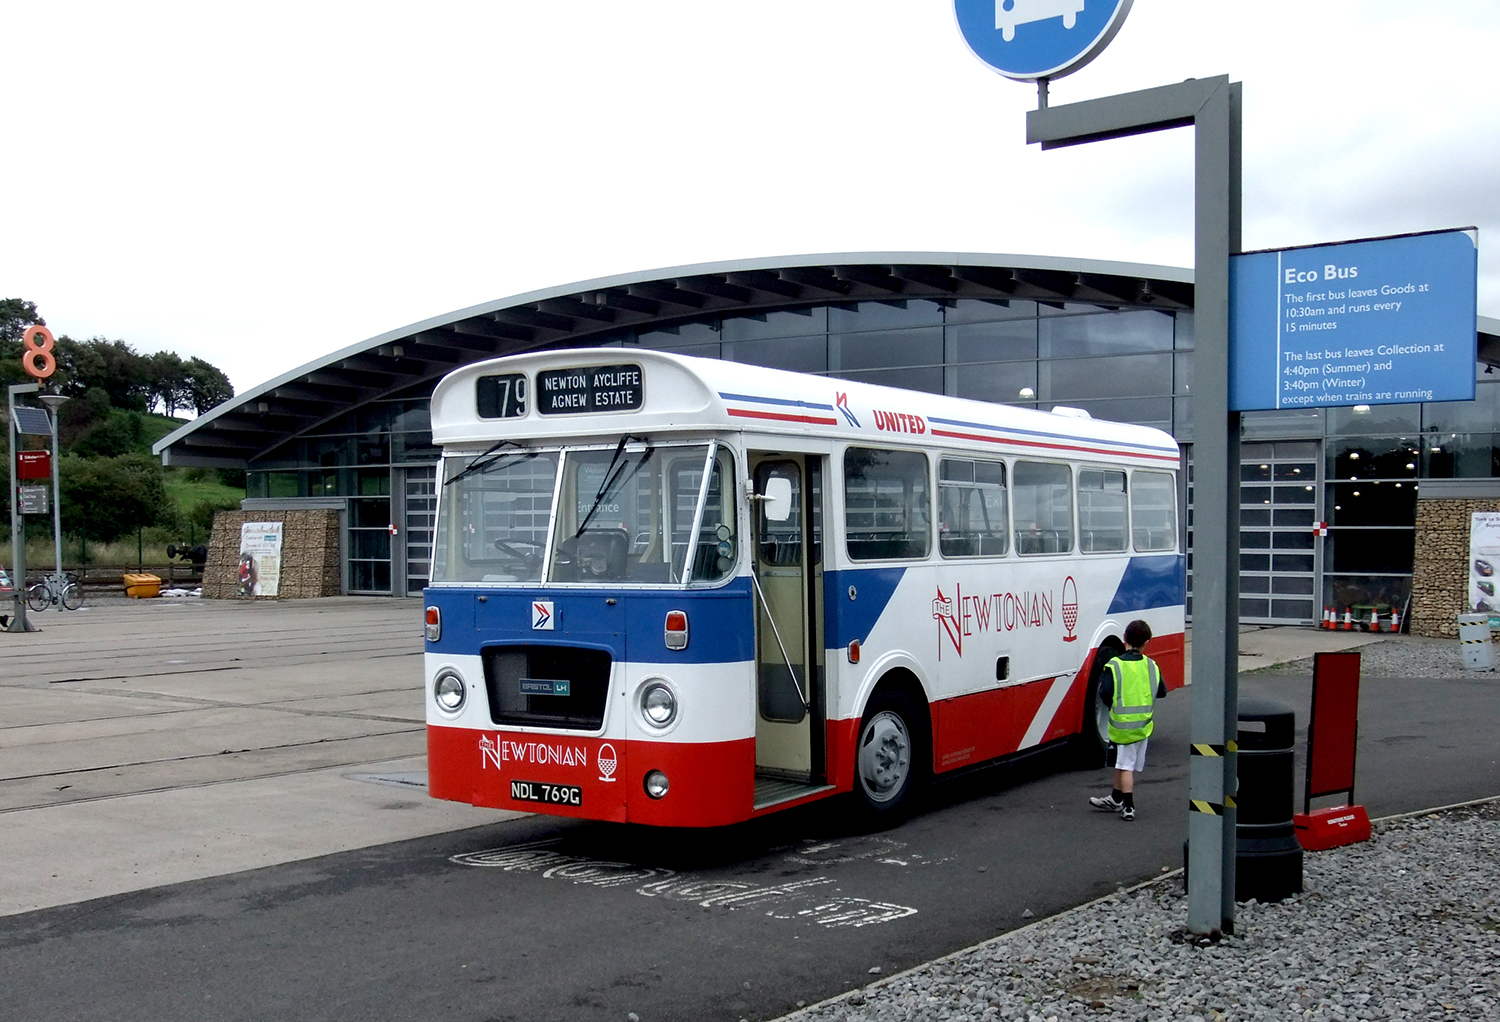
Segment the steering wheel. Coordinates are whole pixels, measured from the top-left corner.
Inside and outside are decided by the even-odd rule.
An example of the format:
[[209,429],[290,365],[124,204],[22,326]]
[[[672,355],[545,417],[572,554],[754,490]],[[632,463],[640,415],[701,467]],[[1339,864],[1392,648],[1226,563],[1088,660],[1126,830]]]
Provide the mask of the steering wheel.
[[[509,554],[526,564],[537,563],[541,561],[543,548],[542,544],[530,541],[520,540],[511,541],[502,539],[497,539],[493,541],[497,549]],[[519,547],[529,548],[530,552],[517,548]]]

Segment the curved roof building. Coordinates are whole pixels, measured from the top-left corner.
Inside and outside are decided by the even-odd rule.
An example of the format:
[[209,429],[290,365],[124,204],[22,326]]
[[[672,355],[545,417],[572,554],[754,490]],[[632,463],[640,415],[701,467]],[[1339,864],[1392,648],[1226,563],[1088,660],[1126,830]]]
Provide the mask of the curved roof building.
[[[332,506],[344,511],[345,587],[348,592],[420,593],[428,568],[437,454],[430,434],[429,401],[438,379],[457,367],[496,356],[546,349],[609,346],[649,348],[1029,407],[1076,406],[1099,418],[1150,425],[1171,432],[1192,456],[1193,283],[1190,269],[1091,260],[994,254],[881,252],[752,259],[644,271],[539,290],[448,313],[350,345],[240,394],[161,440],[154,448],[166,465],[246,468],[250,509]],[[1477,402],[1249,413],[1244,416],[1242,620],[1310,623],[1325,604],[1400,603],[1410,589],[1415,529],[1415,479],[1500,475],[1500,375],[1486,375],[1500,360],[1500,321],[1480,318]],[[1328,521],[1333,533],[1320,542],[1311,529]]]

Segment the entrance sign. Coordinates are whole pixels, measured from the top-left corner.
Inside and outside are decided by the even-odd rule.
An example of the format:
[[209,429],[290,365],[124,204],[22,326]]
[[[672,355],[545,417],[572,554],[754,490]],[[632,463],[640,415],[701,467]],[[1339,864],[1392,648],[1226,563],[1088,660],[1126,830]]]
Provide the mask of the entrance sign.
[[1490,614],[1490,627],[1500,626],[1500,600],[1496,594],[1500,579],[1497,569],[1500,565],[1500,513],[1494,512],[1471,512],[1468,580],[1466,606],[1470,611]]
[[1469,400],[1475,397],[1477,250],[1473,237],[1461,229],[1449,231],[1237,255],[1231,259],[1231,409],[1237,411]]
[[238,573],[237,593],[242,596],[261,597],[273,597],[278,596],[283,533],[283,522],[245,522],[241,527],[240,557]]
[[1130,9],[1132,0],[954,0],[955,15],[961,32],[971,51],[982,61],[1006,77],[1023,81],[1058,78],[1080,69],[1101,52],[1115,36]]

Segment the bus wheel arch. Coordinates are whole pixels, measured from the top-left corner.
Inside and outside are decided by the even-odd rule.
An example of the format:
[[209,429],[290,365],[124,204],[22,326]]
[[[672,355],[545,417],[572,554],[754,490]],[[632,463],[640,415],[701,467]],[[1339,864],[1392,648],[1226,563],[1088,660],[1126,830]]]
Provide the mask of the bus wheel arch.
[[912,672],[898,667],[887,671],[873,689],[865,705],[856,736],[854,755],[853,795],[861,817],[875,823],[895,822],[910,810],[931,775],[932,732],[930,708],[920,682]]
[[1073,760],[1079,769],[1093,769],[1105,766],[1108,752],[1108,710],[1101,701],[1100,693],[1105,677],[1105,665],[1113,658],[1125,652],[1125,644],[1118,635],[1111,633],[1103,636],[1097,643],[1089,663],[1079,731],[1073,742]]

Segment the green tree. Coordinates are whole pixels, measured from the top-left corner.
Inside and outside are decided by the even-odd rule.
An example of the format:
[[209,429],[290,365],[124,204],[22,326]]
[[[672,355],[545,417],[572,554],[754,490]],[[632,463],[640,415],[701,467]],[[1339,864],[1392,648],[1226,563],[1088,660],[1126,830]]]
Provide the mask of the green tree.
[[197,414],[201,415],[234,396],[234,390],[226,374],[211,364],[197,357],[193,357],[185,362],[188,402]]
[[162,465],[148,455],[128,454],[109,458],[85,458],[69,455],[63,458],[60,466],[63,528],[66,533],[83,536],[95,542],[111,542],[144,527],[175,527],[179,524],[177,511],[166,492]]
[[22,367],[22,337],[26,327],[38,323],[45,325],[38,313],[34,303],[21,299],[0,299],[0,384],[31,382],[31,378]]
[[144,439],[144,425],[141,413],[111,409],[105,417],[90,428],[71,444],[70,453],[86,457],[113,457],[142,451]]
[[125,342],[97,337],[83,342],[65,338],[58,338],[57,353],[61,392],[71,397],[80,396],[92,388],[102,388],[109,396],[112,406],[137,411],[147,410],[151,395],[149,368],[145,359]]
[[149,395],[149,406],[154,408],[159,405],[163,414],[171,417],[177,408],[190,407],[192,400],[187,364],[174,351],[159,351],[144,357]]

